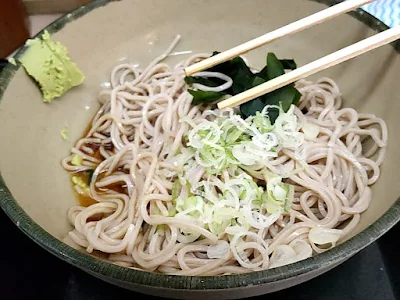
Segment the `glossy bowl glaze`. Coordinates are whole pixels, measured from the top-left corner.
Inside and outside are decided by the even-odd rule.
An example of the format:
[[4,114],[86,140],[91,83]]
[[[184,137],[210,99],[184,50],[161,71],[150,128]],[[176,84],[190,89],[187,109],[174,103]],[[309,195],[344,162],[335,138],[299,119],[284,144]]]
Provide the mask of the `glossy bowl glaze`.
[[[54,38],[67,46],[71,56],[86,75],[86,82],[50,104],[43,103],[39,89],[20,66],[9,65],[0,75],[0,167],[2,179],[0,183],[0,205],[18,227],[33,240],[53,254],[79,268],[115,285],[149,294],[185,299],[205,297],[212,299],[238,298],[276,291],[303,282],[327,271],[357,253],[391,228],[400,219],[400,203],[396,202],[400,192],[398,180],[400,161],[398,122],[400,118],[400,100],[397,93],[400,75],[399,43],[386,46],[323,72],[314,77],[328,76],[337,81],[344,96],[344,104],[363,112],[371,112],[383,118],[389,126],[389,145],[380,180],[373,186],[373,200],[370,207],[362,216],[360,223],[349,239],[330,251],[288,266],[248,274],[216,277],[196,277],[168,276],[119,267],[67,246],[62,241],[70,229],[67,219],[67,209],[77,202],[71,187],[69,175],[61,168],[60,160],[68,154],[75,141],[81,136],[88,123],[98,108],[97,97],[101,83],[108,81],[111,68],[122,60],[144,65],[166,49],[177,33],[183,38],[175,51],[185,53],[169,57],[166,61],[172,63],[184,58],[188,51],[205,52],[224,50],[331,5],[335,1],[281,0],[218,0],[210,1],[178,0],[170,1],[158,0],[110,2],[99,0],[66,15],[47,28]],[[248,54],[248,59],[255,65],[262,65],[267,51],[275,52],[281,57],[293,57],[301,65],[387,28],[383,24],[363,11],[358,10],[292,36],[283,38]],[[68,142],[61,139],[60,132],[66,125],[71,135]],[[22,48],[16,58],[24,53]],[[6,246],[12,242],[3,241]]]

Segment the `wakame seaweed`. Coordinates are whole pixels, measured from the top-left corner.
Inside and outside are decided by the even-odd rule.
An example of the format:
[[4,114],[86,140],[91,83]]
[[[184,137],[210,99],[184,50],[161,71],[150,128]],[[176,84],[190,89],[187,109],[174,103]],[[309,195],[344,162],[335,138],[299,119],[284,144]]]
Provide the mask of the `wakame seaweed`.
[[[253,73],[241,57],[237,57],[231,60],[217,65],[206,70],[210,72],[217,72],[222,73],[232,78],[233,82],[231,87],[221,92],[193,90],[188,90],[193,97],[192,103],[196,105],[203,104],[208,104],[216,101],[225,95],[235,95],[259,85],[284,74],[286,70],[292,70],[298,67],[293,59],[278,59],[274,53],[268,53],[265,67],[257,73]],[[290,84],[241,105],[240,110],[242,117],[246,118],[252,115],[255,115],[257,111],[262,111],[265,106],[270,105],[281,106],[286,113],[291,104],[297,104],[300,98],[301,94],[294,86],[294,84]],[[214,87],[222,85],[224,81],[218,78],[208,78],[192,76],[186,76],[184,81],[189,85],[195,83],[201,84],[207,86]],[[269,108],[268,112],[271,122],[274,123],[279,114],[278,108]],[[215,51],[213,55],[220,53]]]

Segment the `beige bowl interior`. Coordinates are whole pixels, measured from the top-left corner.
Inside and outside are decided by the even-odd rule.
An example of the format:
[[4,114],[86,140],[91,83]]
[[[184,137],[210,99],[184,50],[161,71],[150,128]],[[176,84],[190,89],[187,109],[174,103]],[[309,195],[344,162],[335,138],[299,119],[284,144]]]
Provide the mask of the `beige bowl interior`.
[[[70,55],[87,76],[83,85],[70,91],[66,95],[50,104],[43,104],[40,91],[21,67],[17,72],[6,90],[0,106],[0,169],[7,185],[20,206],[42,227],[61,241],[70,229],[67,219],[67,209],[78,202],[72,191],[69,175],[62,169],[60,162],[81,135],[98,108],[97,97],[101,84],[108,81],[112,68],[122,61],[144,66],[165,50],[177,33],[183,36],[175,51],[210,52],[214,50],[224,50],[324,8],[323,4],[302,0],[258,0],[194,1],[182,0],[168,1],[160,0],[132,1],[127,0],[108,4],[68,24],[52,36],[68,47]],[[389,128],[389,142],[386,160],[380,180],[373,188],[373,200],[369,209],[363,215],[361,221],[354,234],[366,228],[391,207],[400,194],[397,174],[400,168],[398,121],[400,117],[400,100],[397,93],[400,74],[400,56],[390,45],[379,49],[320,73],[316,77],[328,76],[337,81],[345,99],[345,105],[363,112],[373,113],[385,119]],[[268,51],[272,51],[282,58],[295,58],[299,66],[376,33],[365,25],[350,16],[346,15],[278,41],[251,52],[247,56],[252,64],[261,66]],[[67,126],[69,130],[69,141],[64,141],[59,132]],[[167,58],[172,63],[185,58],[188,53]]]

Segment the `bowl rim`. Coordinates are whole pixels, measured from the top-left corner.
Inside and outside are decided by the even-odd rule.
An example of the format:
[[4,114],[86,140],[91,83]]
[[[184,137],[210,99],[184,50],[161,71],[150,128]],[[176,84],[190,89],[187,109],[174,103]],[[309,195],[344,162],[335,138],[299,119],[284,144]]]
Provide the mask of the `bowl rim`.
[[[5,213],[19,229],[37,244],[59,258],[85,271],[104,279],[161,289],[198,291],[205,290],[219,290],[261,285],[280,281],[322,269],[328,270],[336,264],[352,256],[373,242],[395,225],[400,219],[400,198],[376,221],[354,237],[326,252],[299,262],[277,268],[243,274],[219,276],[217,281],[214,276],[188,276],[166,275],[122,267],[94,257],[70,247],[50,234],[33,220],[20,206],[7,187],[0,170],[0,205]],[[95,0],[90,3],[62,16],[38,33],[35,37],[41,36],[46,29],[51,34],[62,29],[65,25],[97,8],[104,6],[114,0]],[[22,46],[14,56],[17,61],[16,65],[8,64],[0,74],[0,105],[3,94],[15,73],[21,66],[17,59],[24,53],[26,46]],[[388,29],[387,25],[361,9],[348,13],[376,31],[382,31]],[[309,0],[331,6],[343,1],[337,0]],[[400,40],[391,44],[400,55]]]

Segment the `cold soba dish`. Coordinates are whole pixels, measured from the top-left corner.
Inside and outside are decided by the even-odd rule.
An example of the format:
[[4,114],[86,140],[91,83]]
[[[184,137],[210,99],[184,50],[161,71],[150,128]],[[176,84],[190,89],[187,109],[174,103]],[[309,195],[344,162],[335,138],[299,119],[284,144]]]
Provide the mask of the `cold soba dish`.
[[387,142],[387,129],[384,121],[371,114],[359,113],[351,108],[343,108],[339,88],[332,79],[322,78],[315,82],[302,80],[232,109],[217,110],[215,102],[281,75],[287,70],[297,68],[294,60],[280,60],[272,53],[268,53],[266,66],[260,70],[251,69],[244,59],[239,57],[191,77],[185,77],[184,68],[210,56],[206,54],[195,55],[173,67],[163,62],[178,42],[179,36],[167,51],[143,69],[127,64],[116,65],[111,74],[111,88],[100,91],[101,107],[92,121],[86,135],[78,141],[62,164],[71,173],[75,191],[90,201],[70,208],[68,217],[73,227],[68,239],[90,253],[96,251],[107,255],[108,260],[119,265],[168,274],[185,275],[214,275],[235,274],[277,267],[299,261],[330,249],[347,236],[359,222],[361,213],[368,209],[372,196],[370,186],[378,180]]

